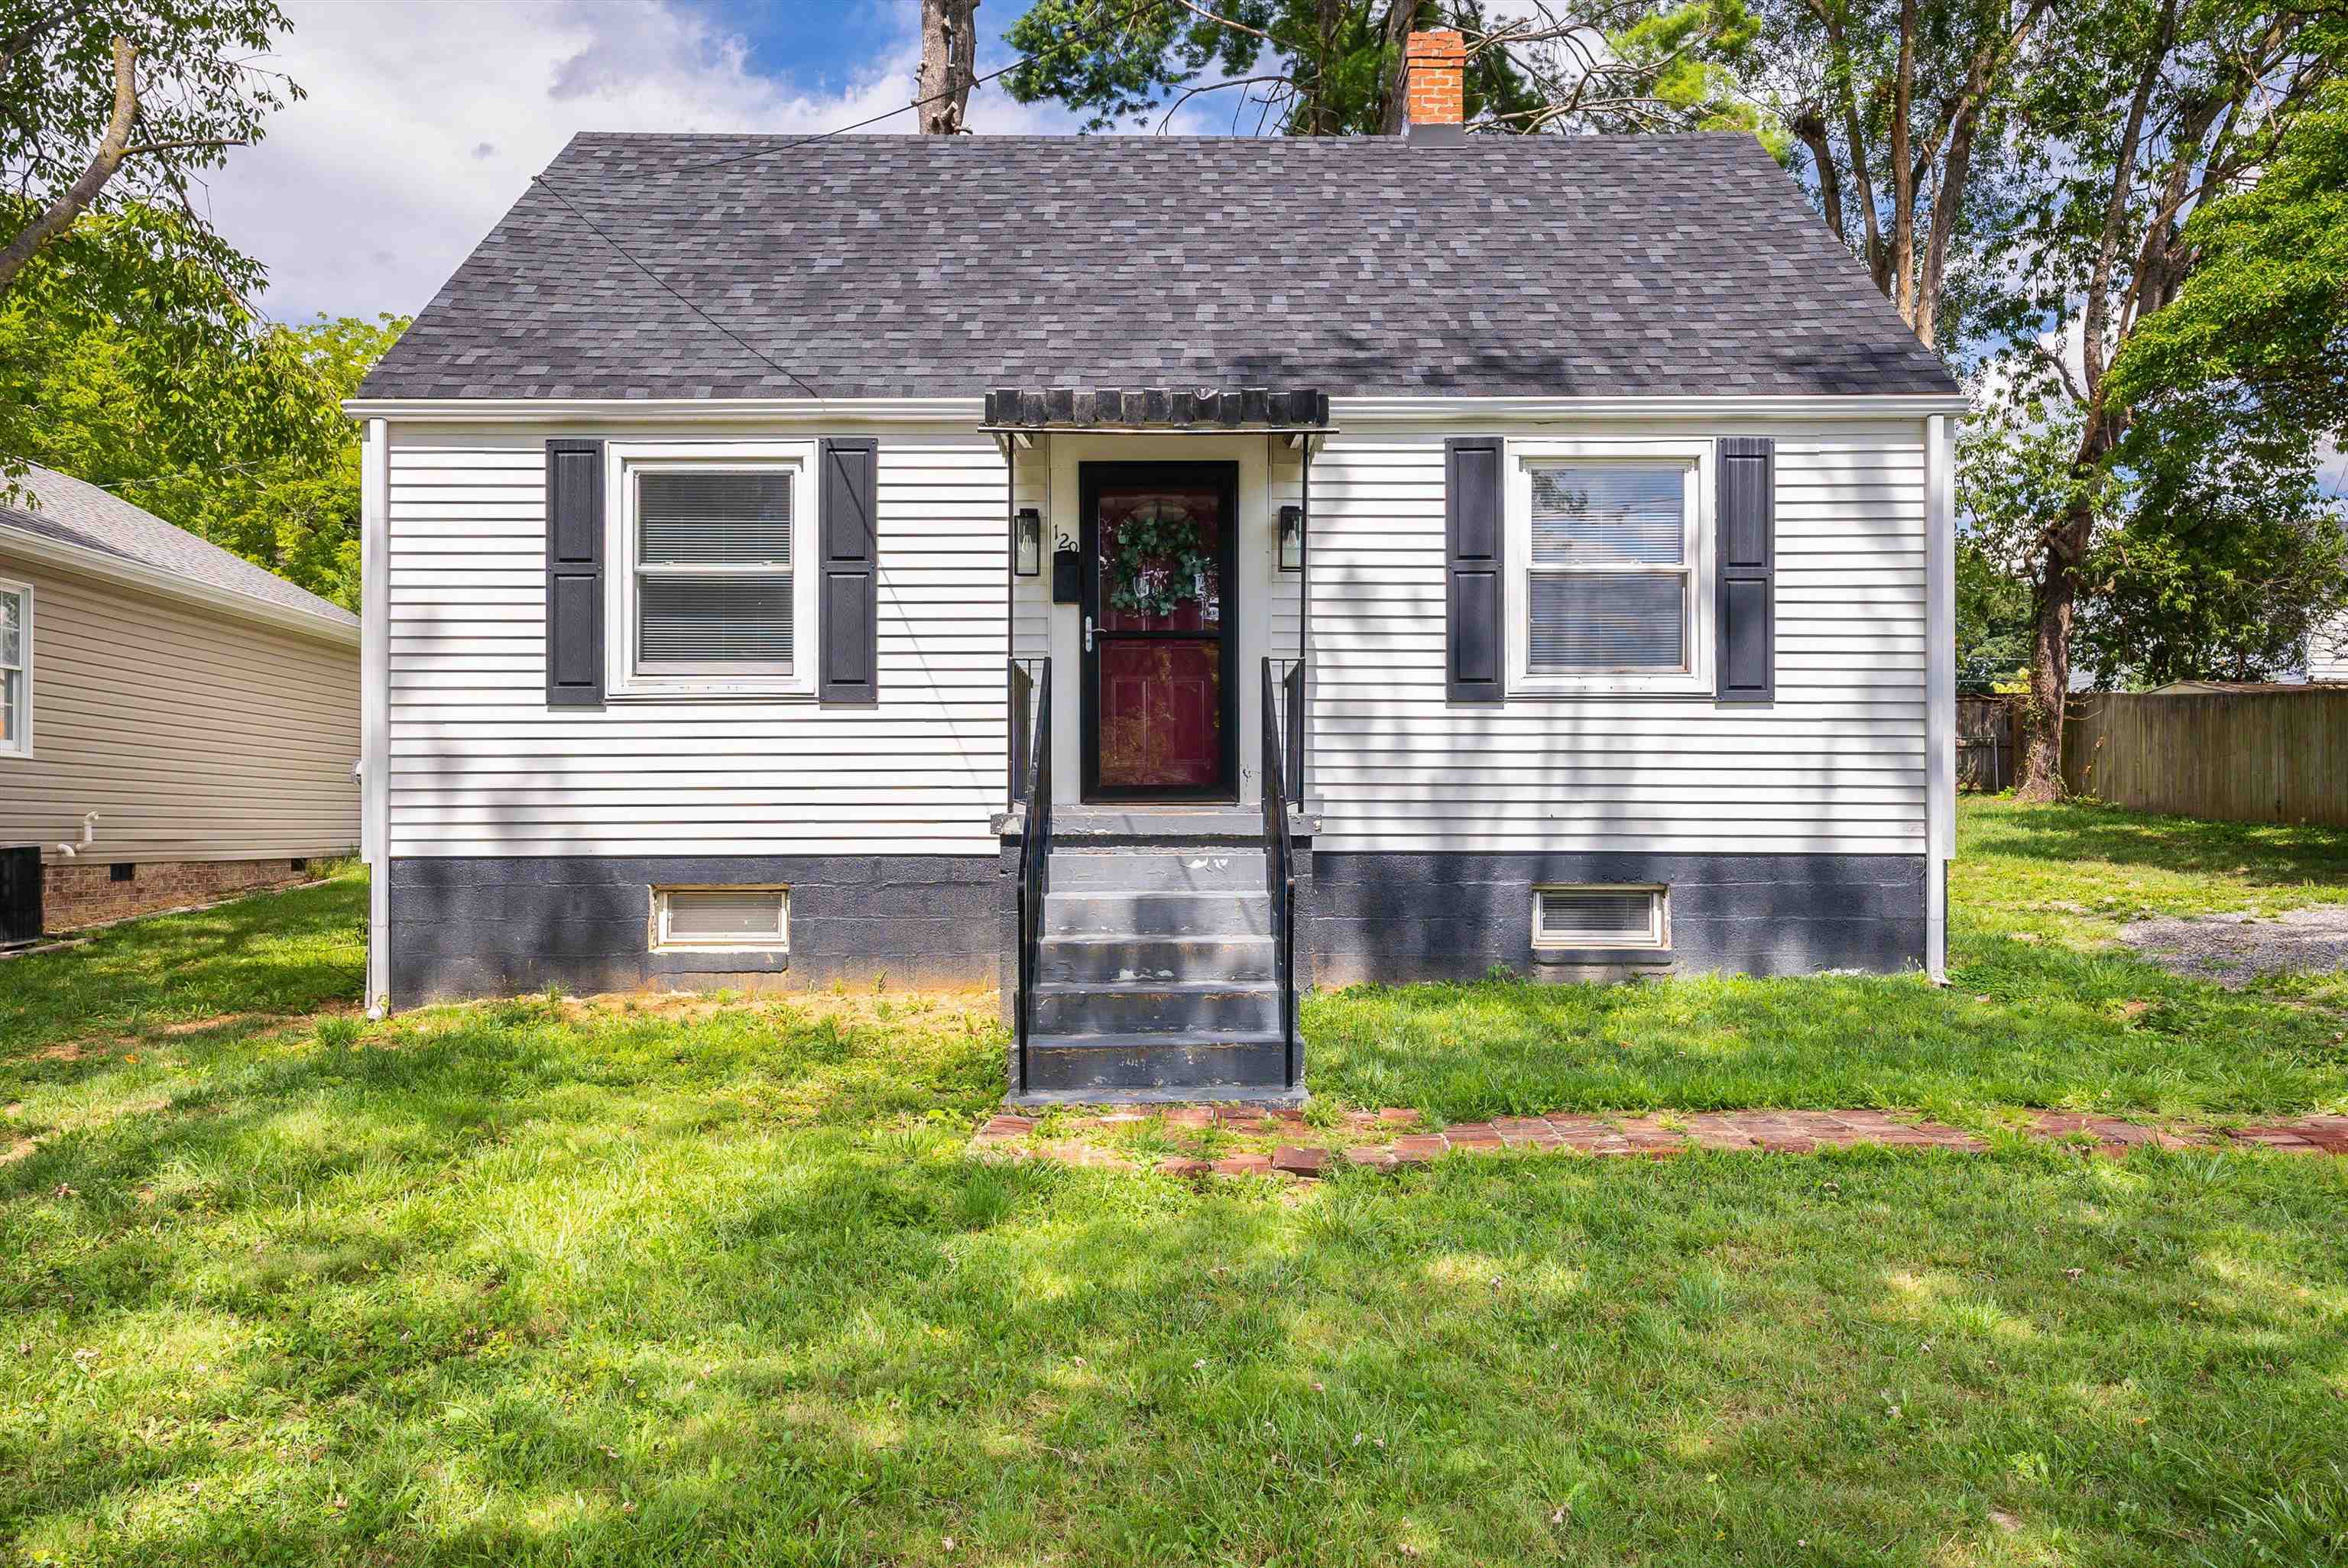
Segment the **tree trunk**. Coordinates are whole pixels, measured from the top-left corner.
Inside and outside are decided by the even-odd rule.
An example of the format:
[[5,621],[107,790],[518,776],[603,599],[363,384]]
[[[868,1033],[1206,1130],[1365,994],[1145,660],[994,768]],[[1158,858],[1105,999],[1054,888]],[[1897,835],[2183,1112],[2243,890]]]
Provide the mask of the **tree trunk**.
[[1380,135],[1401,135],[1406,128],[1408,90],[1407,38],[1418,8],[1418,0],[1391,0],[1383,36],[1389,71],[1380,120]]
[[975,70],[975,11],[981,0],[922,0],[922,56],[917,83],[917,115],[922,134],[956,134],[963,131]]
[[2078,594],[2076,563],[2083,556],[2092,532],[2092,504],[2080,500],[2049,535],[2044,583],[2037,600],[2028,697],[2020,718],[2021,751],[2015,792],[2018,800],[2044,804],[2061,800],[2066,792],[2062,774],[2063,723],[2071,671],[2071,638]]

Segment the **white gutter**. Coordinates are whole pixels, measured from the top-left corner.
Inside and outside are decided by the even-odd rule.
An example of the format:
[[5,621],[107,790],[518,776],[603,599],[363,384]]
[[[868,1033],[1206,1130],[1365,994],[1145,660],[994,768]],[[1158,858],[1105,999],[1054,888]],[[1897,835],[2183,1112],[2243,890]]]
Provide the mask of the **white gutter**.
[[252,620],[355,647],[360,641],[360,627],[201,582],[171,571],[101,550],[63,542],[0,522],[0,548],[42,564],[88,574]]
[[[691,424],[801,422],[845,425],[970,425],[974,430],[984,418],[983,397],[841,399],[730,398],[686,399],[350,399],[341,405],[352,417],[458,424]],[[1395,424],[1457,425],[1460,420],[1565,420],[1601,417],[1825,418],[1838,420],[1907,420],[1966,413],[1968,401],[1960,394],[1923,396],[1739,396],[1493,397],[1413,395],[1332,397],[1332,417]],[[1202,425],[1215,434],[1244,433]],[[1111,434],[1120,427],[1106,424],[1094,428]]]
[[362,455],[362,856],[369,870],[366,1006],[369,1018],[381,1018],[390,1007],[388,934],[391,862],[388,835],[388,793],[390,756],[387,692],[388,665],[388,475],[386,423],[379,418],[367,421]]
[[1954,419],[1937,415],[1926,421],[1927,472],[1927,971],[1933,980],[1945,982],[1947,963],[1947,886],[1949,865],[1955,852],[1955,728],[1953,589],[1954,562]]

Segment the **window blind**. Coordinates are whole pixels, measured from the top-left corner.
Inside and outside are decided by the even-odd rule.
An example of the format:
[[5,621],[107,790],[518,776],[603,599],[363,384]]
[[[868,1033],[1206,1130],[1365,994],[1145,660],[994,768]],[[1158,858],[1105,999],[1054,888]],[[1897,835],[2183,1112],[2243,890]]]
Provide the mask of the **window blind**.
[[639,560],[644,565],[769,565],[788,568],[791,562],[792,476],[787,473],[645,473],[639,477]]
[[1624,563],[1680,565],[1685,559],[1684,469],[1612,466],[1583,468],[1537,468],[1532,471],[1531,542],[1536,564],[1560,566]]
[[793,475],[787,472],[642,473],[637,495],[637,660],[644,666],[750,666],[788,672],[791,665],[794,638]]
[[1688,557],[1687,468],[1684,464],[1595,463],[1530,467],[1529,559],[1527,565],[1528,669],[1535,674],[1669,673],[1688,669],[1693,571]]
[[1685,668],[1686,582],[1683,575],[1546,574],[1536,571],[1530,580],[1529,664],[1536,671],[1669,671]]
[[792,652],[793,596],[788,573],[767,577],[741,579],[700,575],[670,577],[647,574],[640,583],[638,657],[645,663],[754,662],[788,664]]
[[1661,906],[1663,894],[1653,889],[1544,888],[1537,893],[1536,936],[1545,945],[1600,947],[1657,946],[1662,942]]
[[725,943],[778,945],[785,938],[786,892],[777,888],[671,889],[663,891],[663,942],[682,945],[703,945]]

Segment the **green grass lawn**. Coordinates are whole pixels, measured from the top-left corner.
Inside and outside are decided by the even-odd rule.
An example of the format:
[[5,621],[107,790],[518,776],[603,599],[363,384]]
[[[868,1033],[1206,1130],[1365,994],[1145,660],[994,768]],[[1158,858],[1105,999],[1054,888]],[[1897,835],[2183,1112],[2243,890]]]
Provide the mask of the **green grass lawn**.
[[[2348,1162],[2233,1151],[2100,1160],[2011,1144],[1992,1154],[1691,1155],[1663,1163],[1483,1155],[1292,1189],[974,1160],[966,1135],[1000,1096],[1001,1034],[981,1008],[887,995],[746,1003],[524,1001],[356,1019],[363,886],[353,880],[118,929],[77,950],[0,966],[0,1563],[1187,1563],[2292,1564],[2348,1562]],[[2226,994],[2102,949],[2123,908],[2272,908],[2341,893],[2348,838],[1985,804],[1968,807],[1959,902],[1959,981],[1694,982],[1596,994],[1490,985],[1320,998],[1309,1016],[1321,1093],[1463,1114],[1508,1105],[1884,1102],[1988,1114],[2018,1102],[2280,1111],[2343,1103],[2337,978]]]

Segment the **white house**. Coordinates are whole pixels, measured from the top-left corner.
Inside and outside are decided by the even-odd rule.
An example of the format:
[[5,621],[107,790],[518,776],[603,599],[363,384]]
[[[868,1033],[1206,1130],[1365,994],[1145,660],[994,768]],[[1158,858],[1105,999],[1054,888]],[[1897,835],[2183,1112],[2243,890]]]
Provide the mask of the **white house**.
[[1961,394],[1751,138],[1468,138],[1439,122],[1392,138],[579,137],[465,262],[348,405],[367,425],[366,850],[376,870],[373,1000],[690,981],[1000,983],[1019,1031],[1013,1087],[1029,1097],[1293,1092],[1303,1071],[1293,995],[1306,984],[1524,974],[1940,969],[1952,826],[1951,432]]

